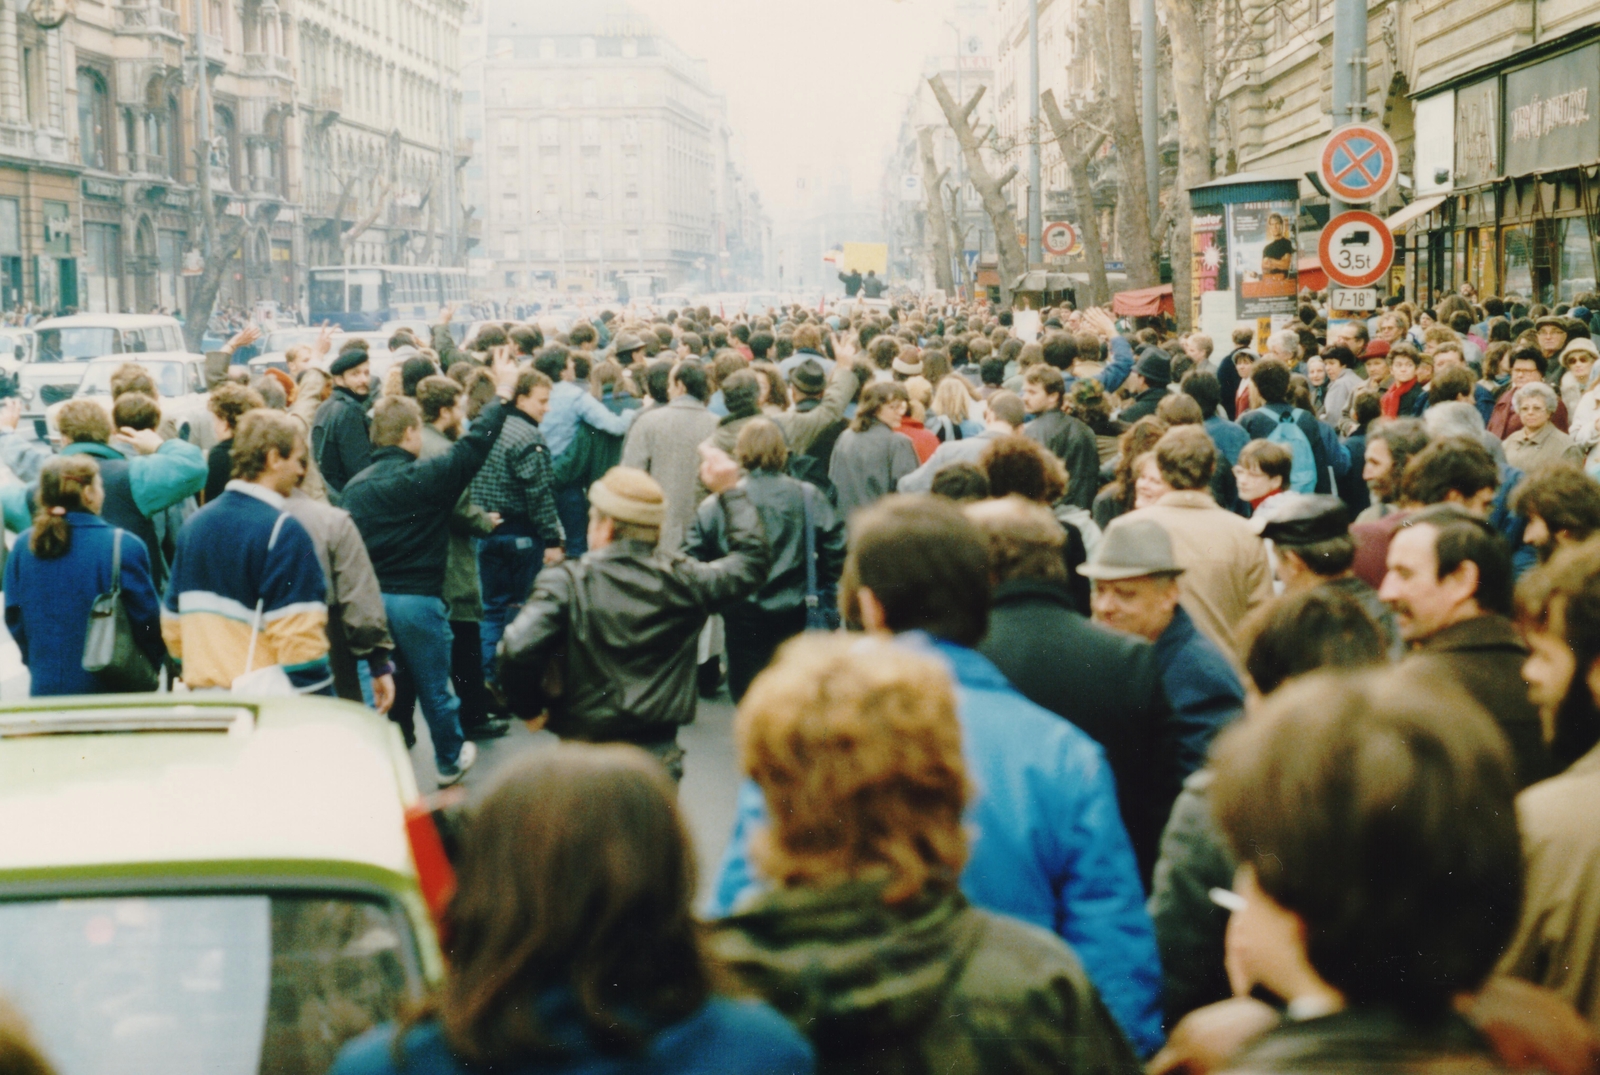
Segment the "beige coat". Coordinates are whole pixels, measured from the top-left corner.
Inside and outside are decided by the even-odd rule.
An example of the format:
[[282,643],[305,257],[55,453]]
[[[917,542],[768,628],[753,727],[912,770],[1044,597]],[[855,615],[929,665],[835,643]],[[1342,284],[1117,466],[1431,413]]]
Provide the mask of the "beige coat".
[[326,502],[328,498],[325,484],[315,461],[315,454],[311,450],[311,430],[327,377],[321,370],[313,369],[304,373],[297,387],[297,398],[288,411],[290,417],[296,420],[306,445],[306,474],[300,485],[301,490],[314,499]]
[[1246,614],[1273,597],[1272,575],[1264,544],[1246,520],[1218,506],[1206,490],[1168,492],[1154,505],[1129,513],[1128,518],[1152,519],[1162,525],[1171,538],[1176,561],[1186,569],[1178,580],[1182,604],[1200,629],[1236,661],[1242,656],[1238,651],[1236,631]]
[[1517,799],[1525,865],[1525,900],[1518,929],[1498,971],[1548,987],[1567,999],[1596,1029],[1600,1031],[1600,824],[1600,750],[1598,746],[1560,775],[1526,788]]

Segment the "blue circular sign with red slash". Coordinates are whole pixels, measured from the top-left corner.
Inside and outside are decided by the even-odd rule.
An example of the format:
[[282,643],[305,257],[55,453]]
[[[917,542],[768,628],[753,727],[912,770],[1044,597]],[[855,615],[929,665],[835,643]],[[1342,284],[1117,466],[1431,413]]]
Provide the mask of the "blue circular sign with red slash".
[[1381,128],[1365,124],[1355,124],[1342,127],[1332,133],[1324,144],[1320,159],[1320,178],[1333,198],[1352,203],[1373,202],[1389,189],[1397,177],[1397,153],[1393,141]]

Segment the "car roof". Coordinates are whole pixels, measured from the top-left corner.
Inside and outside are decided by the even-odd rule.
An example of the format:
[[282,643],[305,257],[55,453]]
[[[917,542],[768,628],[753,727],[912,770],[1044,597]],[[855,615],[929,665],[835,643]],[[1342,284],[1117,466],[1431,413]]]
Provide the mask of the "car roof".
[[116,874],[159,862],[182,872],[182,864],[291,862],[344,864],[414,878],[403,812],[419,798],[415,778],[393,723],[351,702],[305,697],[248,701],[225,695],[146,695],[31,699],[0,712],[0,848],[0,874],[65,869]]
[[177,351],[148,351],[144,352],[128,352],[96,357],[87,361],[91,364],[118,363],[136,364],[147,361],[204,361],[204,356],[196,353]]
[[175,318],[163,315],[108,314],[77,314],[43,320],[33,326],[35,330],[66,327],[138,328],[158,326],[181,327]]

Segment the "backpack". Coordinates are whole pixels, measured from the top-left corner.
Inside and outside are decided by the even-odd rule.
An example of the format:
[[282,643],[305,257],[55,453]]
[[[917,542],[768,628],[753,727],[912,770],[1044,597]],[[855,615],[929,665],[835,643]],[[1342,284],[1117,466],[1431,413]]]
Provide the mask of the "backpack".
[[1304,432],[1298,425],[1298,418],[1307,412],[1291,407],[1280,419],[1266,439],[1270,442],[1282,445],[1292,452],[1292,463],[1289,490],[1298,493],[1314,493],[1317,481],[1315,458],[1311,443]]

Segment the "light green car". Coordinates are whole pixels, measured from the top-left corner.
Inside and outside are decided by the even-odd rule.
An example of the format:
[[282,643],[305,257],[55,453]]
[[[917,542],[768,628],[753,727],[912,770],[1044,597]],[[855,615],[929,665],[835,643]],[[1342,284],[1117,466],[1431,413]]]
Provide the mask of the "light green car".
[[407,810],[420,802],[413,771],[394,724],[356,705],[317,697],[246,702],[228,696],[154,695],[43,699],[0,712],[0,995],[19,1008],[61,1075],[323,1075],[343,1043],[421,996],[442,974],[442,961],[417,870],[407,826]]

